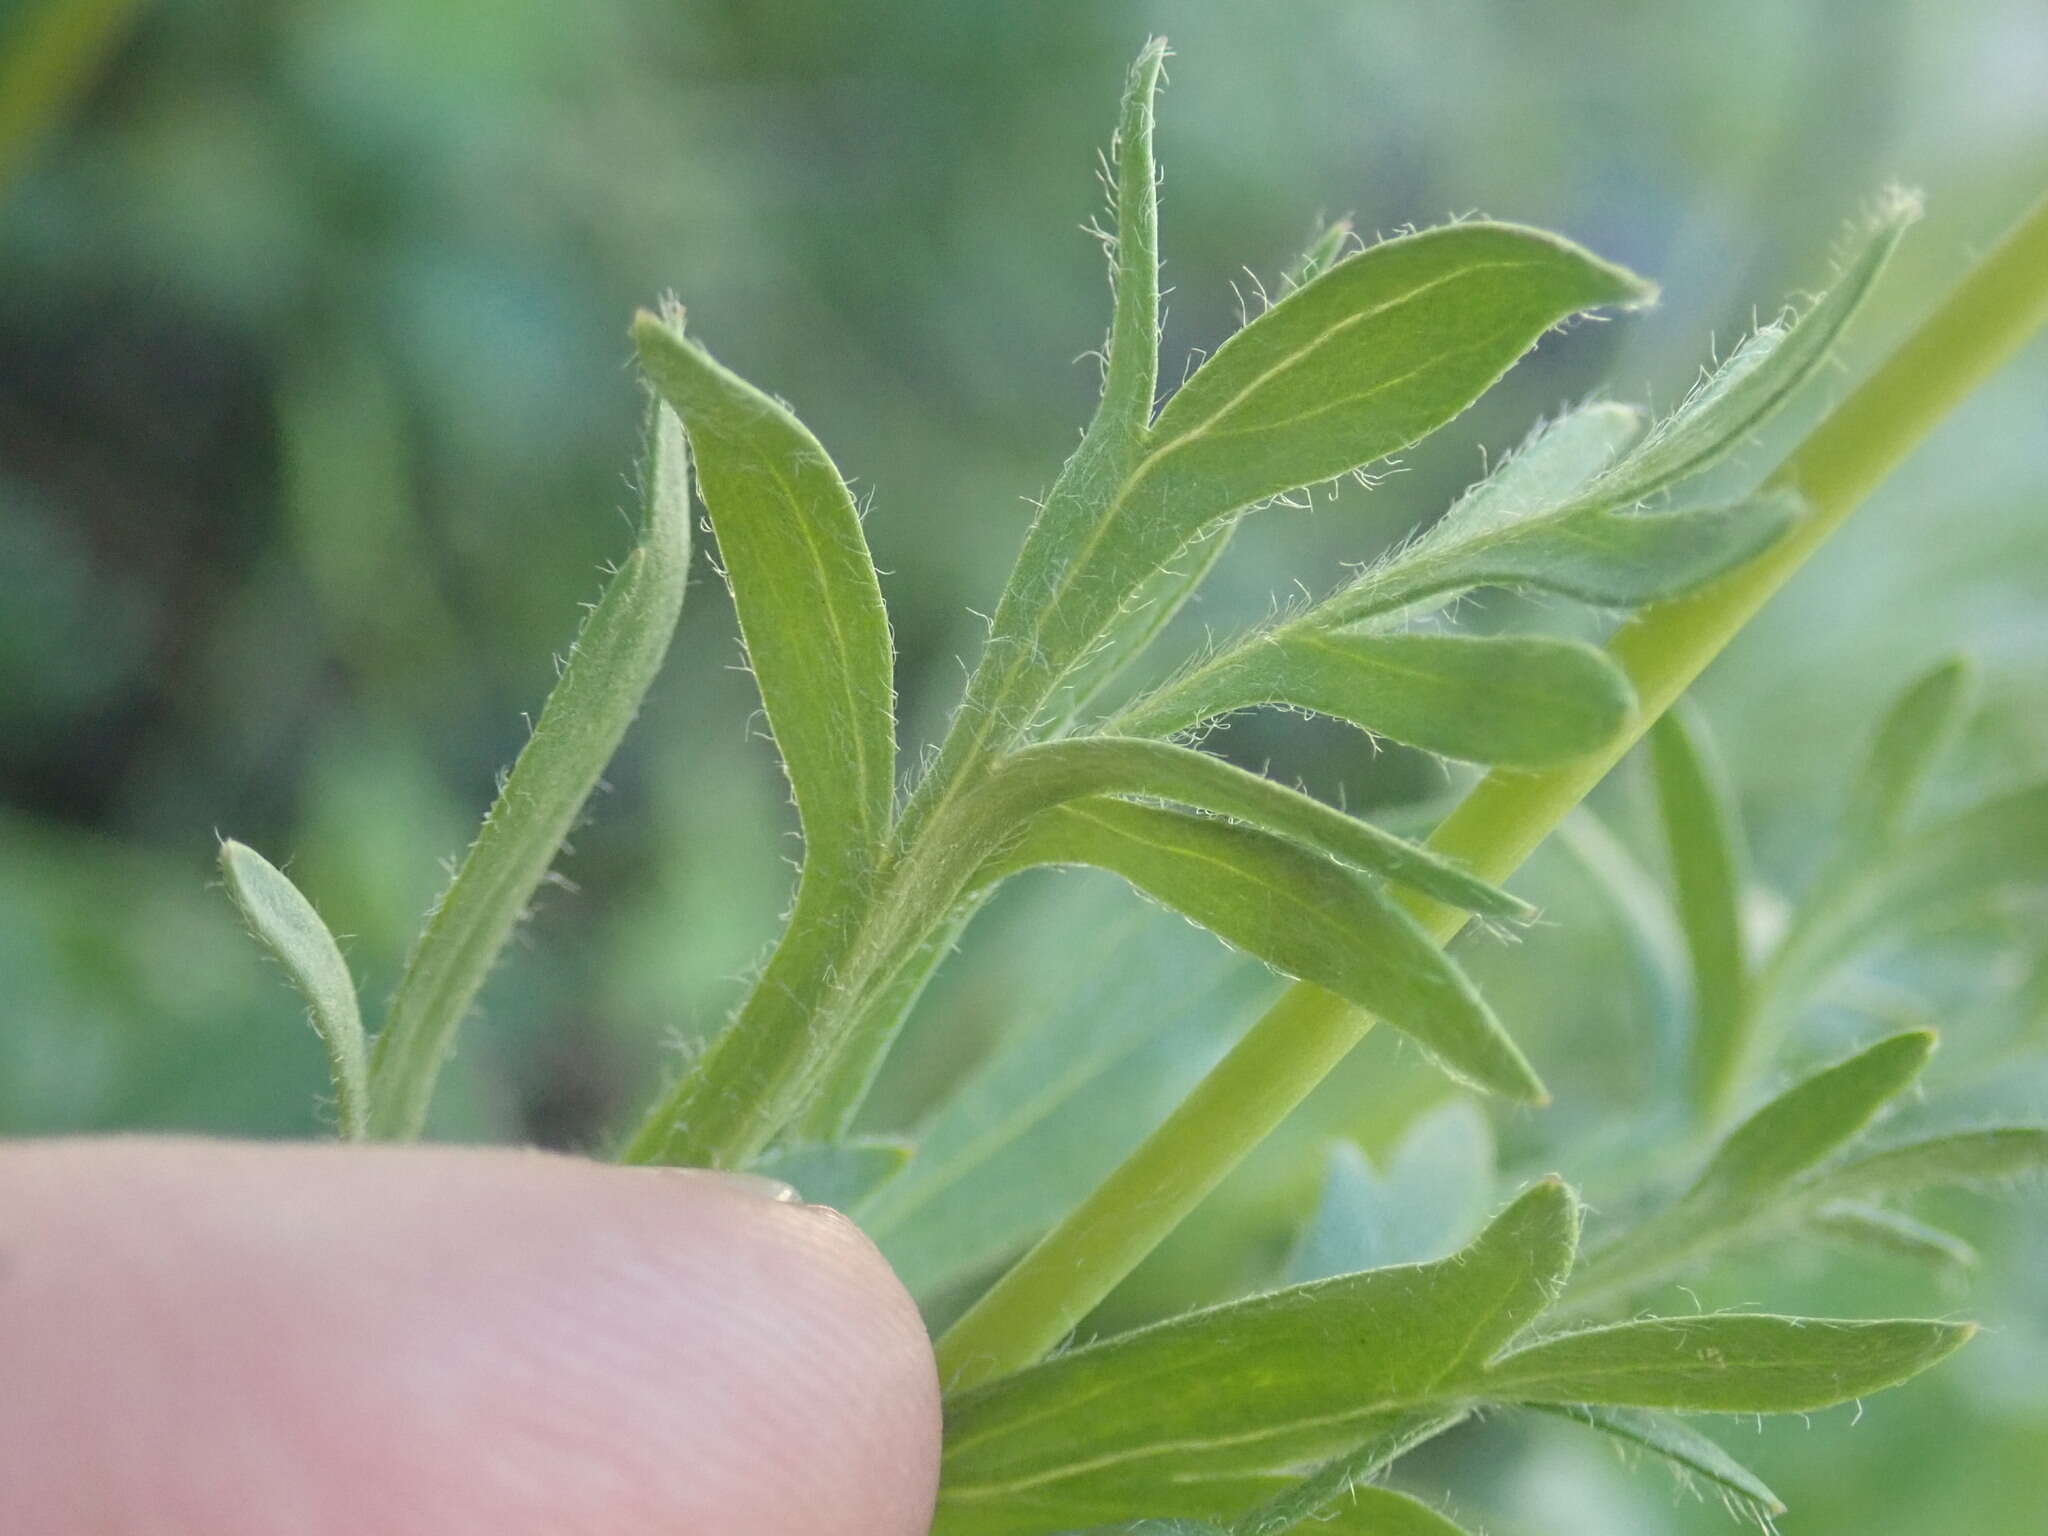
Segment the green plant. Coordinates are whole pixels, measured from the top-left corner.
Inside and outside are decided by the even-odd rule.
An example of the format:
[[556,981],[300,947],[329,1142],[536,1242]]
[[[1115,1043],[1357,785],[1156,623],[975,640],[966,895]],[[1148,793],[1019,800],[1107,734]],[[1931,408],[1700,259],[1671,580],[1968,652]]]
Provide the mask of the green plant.
[[[1517,924],[1531,910],[1500,883],[1652,726],[1697,1000],[1692,1146],[1724,1129],[1800,997],[1855,939],[1989,884],[2048,876],[2048,805],[2036,787],[1919,834],[1899,827],[1957,693],[1944,672],[1911,693],[1877,743],[1840,853],[1768,966],[1751,968],[1739,925],[1739,859],[1698,735],[1664,713],[1734,633],[1923,434],[2048,314],[2048,205],[2036,210],[1910,341],[1747,495],[1687,494],[1820,370],[1916,209],[1893,194],[1857,228],[1825,293],[1752,334],[1666,417],[1595,401],[1548,422],[1439,520],[1331,594],[1192,658],[1157,685],[1132,691],[1129,671],[1212,567],[1248,510],[1370,466],[1455,418],[1547,332],[1585,313],[1647,304],[1652,286],[1554,235],[1470,221],[1362,247],[1334,226],[1291,271],[1280,296],[1157,405],[1158,251],[1152,108],[1165,49],[1153,43],[1131,73],[1113,156],[1112,319],[1097,413],[1038,510],[949,733],[899,802],[890,628],[854,501],[826,452],[786,407],[717,364],[671,308],[632,327],[655,407],[643,538],[591,615],[529,744],[418,944],[372,1050],[332,941],[278,871],[233,843],[222,854],[235,900],[307,994],[331,1054],[345,1134],[415,1136],[457,1029],[652,679],[680,605],[687,556],[686,453],[804,831],[804,859],[785,931],[735,1016],[624,1142],[627,1160],[773,1168],[815,1196],[880,1213],[917,1165],[904,1145],[853,1136],[854,1117],[928,977],[999,882],[1042,864],[1100,867],[1296,981],[1146,1140],[959,1319],[938,1346],[952,1396],[940,1531],[1052,1531],[1148,1516],[1266,1534],[1315,1518],[1352,1530],[1447,1529],[1441,1517],[1369,1481],[1410,1448],[1493,1406],[1555,1411],[1655,1452],[1765,1515],[1770,1491],[1671,1412],[1773,1413],[1824,1407],[1906,1379],[1962,1342],[1967,1326],[1724,1315],[1602,1320],[1610,1304],[1719,1247],[1786,1226],[1954,1257],[1954,1241],[1872,1201],[1929,1183],[2013,1175],[2043,1161],[2042,1130],[1994,1127],[1858,1151],[1848,1145],[1925,1061],[1928,1036],[1901,1033],[1802,1081],[1728,1132],[1675,1201],[1576,1260],[1580,1207],[1560,1182],[1536,1182],[1451,1259],[1331,1267],[1331,1215],[1287,1288],[1043,1359],[1380,1019],[1477,1091],[1541,1104],[1540,1077],[1445,944],[1471,922]],[[1258,704],[1294,705],[1491,772],[1418,844],[1199,750],[1192,732]],[[1605,651],[1562,639],[1460,633],[1449,612],[1462,593],[1519,587],[1628,617]],[[1356,1161],[1325,1207],[1384,1198]]]

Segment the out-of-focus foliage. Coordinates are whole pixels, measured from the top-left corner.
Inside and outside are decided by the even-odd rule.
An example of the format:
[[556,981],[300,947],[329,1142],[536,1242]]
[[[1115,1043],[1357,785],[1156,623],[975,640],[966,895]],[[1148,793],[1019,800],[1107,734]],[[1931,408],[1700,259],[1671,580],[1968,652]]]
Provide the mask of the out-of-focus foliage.
[[[600,0],[574,9],[360,0],[321,8],[163,0],[143,9],[0,202],[0,1132],[148,1126],[287,1134],[316,1130],[323,1055],[278,972],[247,947],[209,875],[217,824],[288,861],[373,999],[397,983],[407,940],[548,688],[602,563],[630,550],[637,422],[625,318],[671,284],[737,372],[786,389],[857,486],[896,629],[908,754],[935,735],[1030,509],[1092,397],[1103,292],[1086,220],[1103,103],[1148,30],[1176,40],[1166,357],[1212,346],[1233,327],[1249,249],[1269,286],[1325,211],[1378,231],[1472,209],[1564,229],[1664,284],[1663,307],[1544,348],[1453,435],[1373,490],[1248,526],[1188,623],[1229,632],[1297,577],[1318,591],[1475,479],[1471,437],[1500,448],[1603,377],[1672,402],[1689,386],[1700,333],[1741,334],[1751,297],[1818,270],[1845,200],[1896,176],[1930,197],[1851,354],[1860,363],[2033,193],[2048,135],[2048,19],[2020,0],[1947,7],[1821,0],[1692,8],[1385,4],[856,7]],[[740,726],[754,705],[723,592],[700,581],[664,678],[564,870],[456,1059],[436,1132],[591,1144],[647,1098],[663,1043],[721,1019],[785,900],[793,813],[771,751]],[[1738,645],[1703,689],[1751,844],[1747,923],[1775,926],[1772,893],[1813,867],[1844,800],[1849,745],[1901,681],[1948,650],[1983,663],[1983,698],[1926,813],[1954,812],[2048,760],[2048,579],[2034,466],[2048,361],[2038,349],[1955,419]],[[976,1220],[954,1252],[892,1249],[939,1315],[1127,1148],[1255,1005],[1269,979],[1095,875],[1030,875],[999,900],[925,1002],[866,1120],[951,1152],[868,1197],[884,1244],[948,1202]],[[1921,1388],[1741,1447],[1809,1531],[2033,1531],[2031,1468],[2048,1455],[2048,1233],[2039,1206],[1956,1194],[1921,1211],[1983,1252],[1973,1283],[1903,1261],[1738,1254],[1710,1272],[1701,1300],[1827,1313],[1967,1310],[1995,1332]],[[1557,1104],[1496,1118],[1503,1178],[1562,1169],[1602,1208],[1603,1132],[1687,1069],[1667,962],[1678,940],[1573,858],[1662,860],[1646,786],[1631,777],[1517,885],[1550,919],[1510,952],[1460,946],[1491,992],[1509,996]],[[1995,906],[1865,971],[1802,1021],[1789,1060],[1813,1069],[1898,1024],[1941,1026],[1929,1095],[1984,1120],[2041,1117],[2048,1074],[2010,1067],[2014,1043],[2048,1044],[2039,911]],[[1404,1129],[1443,1093],[1412,1052],[1382,1033],[1104,1309],[1097,1332],[1277,1278],[1342,1139],[1398,1179]],[[1496,1533],[1719,1530],[1723,1519],[1624,1473],[1577,1427],[1518,1417],[1460,1432],[1415,1459],[1457,1457],[1466,1513]],[[1442,788],[1427,758],[1251,715],[1209,745],[1357,807],[1401,807]],[[936,1103],[957,1082],[1035,1111],[990,1129]],[[1575,633],[1570,609],[1480,613]],[[1062,1112],[1088,1132],[1033,1141]]]

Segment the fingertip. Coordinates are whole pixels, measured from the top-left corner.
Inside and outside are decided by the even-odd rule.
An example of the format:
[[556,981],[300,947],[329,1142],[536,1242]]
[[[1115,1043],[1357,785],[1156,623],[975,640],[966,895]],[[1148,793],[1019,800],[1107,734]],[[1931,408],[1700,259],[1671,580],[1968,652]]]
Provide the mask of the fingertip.
[[44,1531],[169,1529],[422,1532],[744,1531],[753,1536],[914,1536],[927,1528],[936,1479],[940,1417],[930,1347],[914,1306],[873,1246],[845,1218],[715,1176],[672,1170],[622,1170],[541,1154],[438,1149],[271,1147],[137,1140],[41,1144],[0,1152],[0,1377],[0,1528]]

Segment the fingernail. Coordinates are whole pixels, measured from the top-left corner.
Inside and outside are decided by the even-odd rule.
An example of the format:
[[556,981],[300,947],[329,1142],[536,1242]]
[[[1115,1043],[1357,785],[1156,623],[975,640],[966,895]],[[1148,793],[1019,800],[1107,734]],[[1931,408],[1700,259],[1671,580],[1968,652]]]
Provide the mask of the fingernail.
[[767,1175],[752,1172],[702,1169],[669,1169],[664,1171],[719,1184],[737,1193],[775,1203],[802,1204],[801,1198],[797,1190],[787,1182]]

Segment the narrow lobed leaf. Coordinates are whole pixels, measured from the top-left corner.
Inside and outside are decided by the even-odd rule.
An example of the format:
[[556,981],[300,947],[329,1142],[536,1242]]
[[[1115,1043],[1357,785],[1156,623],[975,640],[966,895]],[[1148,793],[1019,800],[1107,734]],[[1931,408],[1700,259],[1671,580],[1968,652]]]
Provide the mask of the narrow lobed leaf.
[[1683,595],[1754,556],[1786,533],[1805,509],[1799,495],[1779,487],[1723,502],[1650,513],[1611,509],[1595,500],[1509,523],[1425,538],[1399,557],[1372,568],[1325,604],[1326,624],[1357,623],[1480,586],[1532,589],[1599,606],[1624,609]]
[[1184,1473],[1262,1472],[1344,1453],[1409,1421],[1414,1410],[1441,1398],[1456,1402],[1485,1361],[1542,1313],[1570,1265],[1578,1224],[1577,1202],[1561,1184],[1549,1180],[1520,1195],[1468,1248],[1441,1263],[1376,1270],[1290,1289],[1192,1314],[1073,1351],[950,1399],[938,1531],[1057,1529],[1070,1512],[1106,1495],[1139,1503]]
[[2004,1126],[1949,1133],[1888,1145],[1836,1165],[1819,1176],[1808,1189],[1814,1197],[1828,1200],[1897,1195],[1931,1187],[1996,1185],[2048,1172],[2048,1126]]
[[1070,880],[1041,895],[1038,920],[1022,926],[1026,947],[1017,963],[1025,989],[993,982],[1006,1010],[994,1050],[917,1129],[918,1152],[907,1168],[860,1207],[856,1216],[914,1296],[924,1299],[982,1274],[1051,1228],[1167,1114],[1225,1047],[1242,1017],[1270,1002],[1277,982],[1169,911],[1148,906],[1137,909],[1105,878],[1080,891]]
[[1669,851],[1677,911],[1688,951],[1693,985],[1692,1076],[1696,1109],[1709,1116],[1728,1101],[1748,1063],[1751,1016],[1748,1004],[1749,968],[1742,929],[1743,841],[1736,802],[1702,719],[1682,700],[1651,726],[1649,747],[1660,817]]
[[1307,1525],[1317,1530],[1354,1528],[1360,1523],[1382,1515],[1392,1520],[1392,1531],[1440,1532],[1453,1527],[1418,1502],[1368,1486],[1371,1480],[1406,1452],[1466,1420],[1466,1409],[1426,1410],[1406,1415],[1238,1519],[1232,1526],[1232,1536],[1272,1536]]
[[1568,505],[1641,438],[1648,421],[1640,409],[1623,403],[1603,401],[1587,404],[1541,424],[1487,476],[1469,488],[1423,536],[1423,543],[1454,543],[1497,532]]
[[1916,1030],[1890,1036],[1838,1063],[1810,1075],[1766,1104],[1725,1139],[1684,1200],[1696,1211],[1706,1208],[1741,1210],[1775,1194],[1862,1132],[1888,1103],[1914,1084],[1938,1043],[1932,1031]]
[[1026,748],[1003,763],[988,791],[1010,820],[1020,820],[1052,806],[1093,795],[1131,797],[1174,802],[1238,819],[1300,842],[1355,867],[1410,886],[1445,903],[1490,918],[1528,918],[1533,910],[1525,903],[1420,846],[1263,777],[1193,749],[1165,743],[1108,736],[1068,738]]
[[688,430],[699,494],[709,516],[763,704],[803,822],[806,874],[814,880],[860,882],[889,833],[893,805],[895,748],[892,647],[879,584],[850,491],[822,447],[785,406],[725,369],[683,334],[677,311],[666,318],[642,313],[632,333],[647,377]]
[[1785,1512],[1785,1505],[1755,1473],[1727,1453],[1720,1445],[1677,1418],[1659,1411],[1591,1404],[1529,1404],[1530,1409],[1563,1418],[1660,1457],[1684,1477],[1704,1480],[1737,1508],[1763,1522]]
[[340,1133],[344,1140],[360,1140],[367,1134],[369,1112],[366,1046],[355,987],[345,960],[328,929],[308,900],[283,873],[248,846],[232,840],[221,841],[219,861],[229,895],[256,938],[282,966],[308,1005],[313,1026],[327,1051]]
[[2048,888],[2048,779],[1996,794],[1967,809],[1905,834],[1886,852],[1840,882],[1822,889],[1803,911],[1774,963],[1773,1005],[1780,1010],[1827,979],[1854,955],[1900,938],[1921,925],[2006,888]]
[[1328,632],[1305,622],[1280,626],[1197,667],[1118,717],[1113,728],[1130,735],[1166,735],[1241,709],[1272,703],[1308,709],[1443,756],[1518,768],[1553,765],[1597,750],[1613,738],[1633,712],[1635,698],[1626,678],[1599,650],[1576,642],[1532,637],[1483,637],[1424,632],[1384,634]]
[[1156,443],[1138,472],[1139,500],[1183,486],[1215,515],[1366,464],[1413,442],[1462,411],[1553,325],[1575,313],[1603,306],[1637,306],[1654,298],[1654,286],[1552,235],[1508,225],[1469,222],[1390,240],[1337,264],[1232,336],[1169,401],[1156,422]]
[[1181,551],[1246,508],[1300,486],[1332,478],[1406,447],[1461,413],[1553,325],[1586,309],[1646,302],[1654,290],[1643,281],[1558,238],[1516,226],[1470,222],[1391,240],[1338,263],[1233,335],[1163,407],[1141,452],[1103,456],[1098,445],[1084,445],[1035,524],[992,628],[992,644],[1007,670],[999,698],[1014,689],[1036,702],[1088,655],[1149,580]]
[[1798,1180],[1863,1131],[1886,1104],[1913,1084],[1935,1046],[1931,1032],[1909,1031],[1888,1038],[1802,1080],[1763,1106],[1724,1140],[1689,1189],[1666,1210],[1592,1256],[1574,1277],[1574,1300],[1641,1286],[1803,1209],[1808,1195]]
[[1893,1210],[1861,1202],[1841,1201],[1822,1206],[1809,1218],[1810,1229],[1850,1250],[1883,1254],[1942,1269],[1967,1270],[1976,1266],[1979,1256],[1969,1243],[1952,1233]]
[[1159,319],[1157,173],[1153,147],[1156,96],[1167,49],[1165,38],[1152,38],[1141,51],[1130,72],[1125,89],[1112,156],[1116,234],[1110,248],[1114,314],[1107,346],[1103,395],[1097,418],[1098,426],[1134,437],[1142,433],[1151,419],[1156,389]]
[[1295,1527],[1307,1536],[1469,1536],[1465,1529],[1440,1512],[1412,1496],[1398,1491],[1369,1485],[1358,1485],[1314,1518]]
[[621,565],[586,619],[534,728],[463,862],[416,941],[371,1057],[371,1134],[403,1138],[417,1135],[424,1124],[435,1080],[463,1019],[635,716],[663,661],[682,606],[690,554],[685,435],[675,413],[659,407],[652,413],[642,541]]
[[1764,326],[1748,338],[1676,411],[1656,424],[1642,443],[1593,488],[1612,505],[1630,505],[1697,473],[1736,450],[1827,362],[1845,329],[1873,287],[1901,237],[1921,213],[1918,197],[1895,189],[1855,235],[1833,283],[1798,317]]
[[1449,1072],[1481,1088],[1526,1102],[1541,1102],[1544,1091],[1529,1064],[1455,963],[1369,878],[1299,845],[1251,826],[1096,796],[1055,807],[1034,818],[1011,849],[983,872],[989,881],[1038,864],[1075,864],[1107,869],[1226,940],[1288,975],[1309,981],[1375,1013],[1425,1047]]
[[1819,1410],[1898,1384],[1938,1362],[1963,1344],[1975,1331],[1972,1325],[1915,1320],[1850,1321],[1743,1314],[1718,1314],[1693,1317],[1644,1319],[1557,1336],[1508,1355],[1485,1374],[1478,1390],[1500,1399],[1523,1402],[1582,1403],[1728,1413],[1774,1413]]
[[1909,684],[1890,706],[1875,732],[1850,797],[1841,837],[1847,849],[1866,855],[1885,849],[1897,836],[1938,758],[1954,739],[1971,702],[1975,673],[1965,658],[1957,657],[1943,660]]

